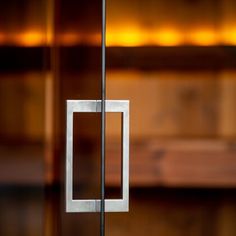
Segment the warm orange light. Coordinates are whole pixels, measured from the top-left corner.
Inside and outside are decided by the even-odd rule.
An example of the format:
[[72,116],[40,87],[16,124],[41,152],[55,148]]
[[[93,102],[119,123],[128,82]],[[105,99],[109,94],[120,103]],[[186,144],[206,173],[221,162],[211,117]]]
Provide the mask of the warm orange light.
[[96,46],[101,44],[101,35],[99,34],[88,34],[70,33],[62,33],[58,38],[60,44],[64,46],[73,46],[82,44],[85,45],[91,45]]
[[5,44],[7,40],[7,39],[6,35],[2,33],[0,33],[0,44]]
[[107,39],[106,42],[108,47],[111,46],[119,46],[130,47],[145,46],[150,45],[155,46],[176,46],[181,44],[182,42],[182,35],[178,32],[174,30],[161,30],[153,33],[153,31],[149,31],[133,29],[131,26],[130,29],[125,31],[121,30],[116,32],[108,31],[107,35]]
[[81,38],[78,34],[74,33],[63,33],[65,34],[61,34],[59,37],[59,43],[65,46],[73,46],[80,43],[81,42]]
[[142,46],[147,44],[147,37],[146,33],[140,30],[130,27],[130,29],[113,31],[108,31],[106,37],[106,44],[108,47],[113,46],[133,47],[138,46]]
[[51,45],[53,41],[53,33],[51,32],[47,32],[46,35],[46,45]]
[[[161,29],[154,31],[132,27],[129,29],[115,29],[117,30],[111,29],[107,31],[106,40],[106,45],[109,47],[115,46],[126,47],[153,46],[174,46],[187,45],[212,46],[221,44],[230,45],[236,45],[236,27],[232,27],[229,29],[219,31],[215,31],[210,29],[198,29],[191,32],[183,32],[172,29]],[[53,37],[52,33],[46,33],[32,30],[17,34],[9,34],[0,33],[0,45],[15,45],[27,47],[44,46],[52,44]],[[67,32],[59,35],[55,38],[60,45],[69,46],[82,45],[80,44],[96,46],[101,44],[101,35],[97,33],[95,34],[82,34],[75,32]]]
[[14,42],[19,45],[27,47],[31,47],[40,46],[46,44],[47,39],[45,34],[39,32],[30,31],[17,35],[14,36]]
[[233,28],[232,26],[232,28],[227,30],[223,30],[221,34],[222,36],[222,43],[228,45],[236,45],[236,27]]
[[183,35],[179,32],[173,29],[163,29],[165,30],[160,30],[151,35],[150,43],[155,45],[164,46],[177,46],[183,44]]
[[191,44],[202,46],[209,46],[218,45],[216,44],[220,43],[219,36],[214,30],[206,29],[201,29],[199,30],[193,31],[193,32],[186,35],[187,37],[187,41]]
[[91,34],[83,35],[82,38],[82,43],[86,45],[98,46],[101,45],[101,36],[98,32],[97,34],[95,33],[96,34]]

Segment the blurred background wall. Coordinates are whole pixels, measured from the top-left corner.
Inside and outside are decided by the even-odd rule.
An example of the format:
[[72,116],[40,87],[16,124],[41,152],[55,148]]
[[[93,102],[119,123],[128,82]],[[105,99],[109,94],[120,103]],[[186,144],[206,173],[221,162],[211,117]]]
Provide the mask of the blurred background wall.
[[[171,1],[157,0],[138,1],[130,0],[107,0],[107,99],[129,99],[131,108],[130,185],[130,213],[106,214],[106,234],[114,236],[118,235],[203,236],[236,236],[235,220],[236,216],[236,122],[235,102],[236,98],[236,16],[236,3],[232,0],[175,0]],[[8,236],[23,235],[98,235],[99,215],[64,214],[63,183],[64,176],[65,99],[100,99],[101,1],[81,1],[11,0],[0,2],[0,190],[0,234]],[[76,143],[74,152],[76,157],[75,182],[74,190],[76,198],[99,198],[99,155],[100,115],[82,116],[74,117]],[[121,117],[117,114],[107,114],[107,135],[106,190],[107,198],[118,198],[120,194],[120,182],[121,150],[120,143]]]

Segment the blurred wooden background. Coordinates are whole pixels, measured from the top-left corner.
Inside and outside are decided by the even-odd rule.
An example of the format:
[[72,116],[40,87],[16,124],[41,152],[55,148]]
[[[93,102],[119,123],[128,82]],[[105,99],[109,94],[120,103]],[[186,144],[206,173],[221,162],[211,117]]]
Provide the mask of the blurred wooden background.
[[[236,93],[236,13],[236,3],[232,0],[176,0],[172,1],[154,0],[143,1],[125,0],[107,0],[107,99],[130,99],[131,134],[130,157],[130,213],[107,214],[106,227],[107,235],[194,236],[236,236],[236,200],[236,113],[235,109]],[[64,100],[68,98],[99,98],[99,61],[95,60],[100,56],[99,19],[98,4],[90,4],[80,1],[69,0],[60,1],[61,7],[60,12],[55,8],[55,16],[49,13],[53,10],[53,1],[25,0],[23,5],[13,0],[1,2],[0,27],[0,128],[0,187],[3,193],[0,197],[0,235],[13,236],[18,235],[29,236],[48,235],[97,235],[98,219],[94,220],[93,216],[69,215],[64,213],[62,190],[64,147]],[[106,176],[107,198],[120,198],[121,172],[121,116],[117,114],[107,114],[107,149]],[[81,197],[88,181],[95,178],[93,185],[98,183],[98,159],[94,158],[88,161],[88,155],[95,156],[97,142],[93,147],[87,139],[97,140],[99,134],[98,119],[92,119],[88,122],[84,121],[77,126],[83,137],[78,149],[82,148],[84,158],[82,178],[76,181],[80,190],[76,195]],[[86,11],[80,14],[76,11],[78,4],[86,7]],[[53,197],[48,196],[48,188],[52,187]],[[91,16],[84,25],[82,18],[86,19],[87,15]],[[92,220],[95,226],[88,225]],[[97,185],[92,194],[98,189]]]

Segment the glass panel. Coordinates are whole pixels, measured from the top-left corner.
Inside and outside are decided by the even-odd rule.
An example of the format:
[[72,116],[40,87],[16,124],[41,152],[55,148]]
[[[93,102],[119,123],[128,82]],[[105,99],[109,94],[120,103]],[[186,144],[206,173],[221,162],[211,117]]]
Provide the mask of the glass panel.
[[[66,99],[101,100],[101,12],[101,1],[95,0],[91,2],[84,0],[80,1],[74,0],[61,0],[55,2],[54,11],[54,35],[53,44],[51,49],[52,63],[52,78],[51,78],[54,94],[52,95],[54,100],[53,104],[54,112],[52,120],[48,119],[48,124],[52,124],[52,133],[57,136],[48,136],[52,143],[51,155],[48,156],[49,163],[52,162],[52,167],[51,171],[53,174],[49,179],[50,184],[55,187],[53,192],[48,191],[48,195],[51,200],[52,206],[51,210],[54,218],[52,223],[58,230],[50,232],[54,235],[90,235],[99,235],[99,213],[89,213],[79,214],[65,213],[64,181],[65,175],[65,141],[66,103]],[[100,194],[100,129],[101,119],[99,113],[78,113],[74,115],[74,142],[73,152],[74,156],[73,177],[73,195],[74,199],[94,199],[99,198]],[[51,101],[49,96],[47,102]]]
[[38,236],[43,235],[44,229],[44,194],[45,172],[44,162],[45,144],[45,123],[44,119],[45,113],[45,79],[47,74],[45,56],[47,40],[46,37],[47,30],[46,23],[46,0],[26,0],[22,1],[12,0],[0,2],[0,7],[1,11],[0,18],[0,108],[0,177],[0,235],[13,236],[20,235],[24,236],[29,235]]
[[[96,0],[89,3],[85,1],[62,0],[58,1],[50,0],[10,0],[0,2],[1,13],[0,18],[0,119],[0,191],[0,235],[12,236],[19,235],[44,235],[48,236],[57,235],[97,235],[99,231],[99,214],[77,214],[65,213],[64,196],[65,140],[65,117],[66,99],[100,99],[101,69],[101,2]],[[100,114],[75,114],[74,119],[75,124],[74,131],[74,198],[98,198],[100,181]]]
[[[168,236],[185,235],[213,235],[224,236],[236,234],[234,223],[236,203],[232,201],[235,197],[236,173],[232,166],[236,166],[235,155],[236,128],[235,123],[235,94],[236,90],[235,67],[235,35],[236,5],[234,0],[176,0],[172,1],[158,0],[107,0],[107,99],[130,99],[130,187],[130,213],[107,214],[106,223],[106,235],[124,235],[135,236],[148,234],[149,236],[162,235]],[[107,151],[108,161],[106,167],[107,197],[117,196],[117,192],[120,188],[119,173],[120,161],[120,132],[117,127],[119,119],[107,119]]]

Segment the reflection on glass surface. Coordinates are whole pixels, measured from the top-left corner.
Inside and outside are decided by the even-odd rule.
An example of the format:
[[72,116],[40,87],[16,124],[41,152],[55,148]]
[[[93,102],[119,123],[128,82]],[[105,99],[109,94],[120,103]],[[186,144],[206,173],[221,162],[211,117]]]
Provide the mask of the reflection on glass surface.
[[[108,56],[107,91],[108,99],[129,99],[131,103],[131,185],[130,214],[107,214],[106,229],[108,235],[143,235],[148,231],[150,236],[155,235],[215,235],[222,236],[235,235],[235,189],[236,183],[235,164],[235,147],[236,125],[235,101],[236,82],[234,46],[236,42],[235,10],[236,5],[234,0],[197,0],[193,1],[175,0],[170,3],[162,0],[134,1],[115,0],[107,2],[107,36]],[[101,1],[71,0],[50,1],[42,0],[9,0],[0,2],[0,151],[0,234],[5,236],[99,235],[99,214],[65,214],[63,190],[64,182],[65,99],[100,99],[101,31]],[[74,198],[99,198],[100,114],[76,114],[74,118]],[[120,193],[120,116],[115,115],[107,121],[107,163],[106,170],[107,198],[116,198]]]
[[[17,1],[11,0],[9,1],[0,1],[0,7],[1,11],[0,18],[0,49],[1,53],[0,80],[0,157],[0,189],[1,193],[0,200],[0,234],[8,236],[23,235],[21,236],[29,235],[38,236],[43,234],[44,228],[44,184],[45,178],[44,153],[45,145],[44,141],[45,91],[45,80],[46,72],[44,68],[45,62],[40,59],[40,54],[34,58],[34,51],[30,52],[15,48],[6,46],[12,44],[17,45],[12,39],[16,40],[20,40],[22,45],[27,41],[33,46],[45,43],[45,37],[40,36],[35,32],[40,32],[45,36],[46,1],[42,0],[38,1]],[[27,31],[33,29],[35,33],[23,34],[23,32]]]
[[[236,119],[232,103],[235,99],[234,94],[236,83],[235,77],[236,73],[235,71],[222,70],[217,72],[213,70],[209,71],[165,71],[149,71],[127,70],[109,70],[108,75],[107,92],[110,99],[119,99],[120,96],[123,99],[130,99],[132,105],[131,112],[136,115],[131,117],[131,137],[138,139],[147,137],[151,138],[156,137],[178,137],[182,138],[187,137],[203,137],[207,138],[212,137],[235,137],[236,133],[235,125],[233,124],[231,119]],[[112,119],[109,125],[110,129],[108,135],[115,136],[120,136],[115,126],[118,120]],[[226,106],[222,105],[229,104]]]
[[[236,87],[235,66],[231,62],[235,61],[235,13],[236,5],[234,0],[197,0],[193,1],[181,0],[168,1],[158,0],[140,1],[108,0],[107,31],[107,60],[108,64],[107,83],[107,99],[130,99],[131,136],[130,153],[130,212],[126,214],[107,214],[106,223],[107,235],[143,235],[147,233],[151,236],[158,235],[174,236],[179,235],[217,235],[224,236],[235,233],[236,229],[233,225],[235,206],[233,199],[235,198],[236,174],[234,167],[236,129],[234,108]],[[120,134],[115,125],[119,122],[118,116],[108,121],[107,138],[107,153],[110,164],[106,167],[108,191],[111,198],[119,188],[119,157]]]
[[[0,60],[0,107],[1,111],[0,120],[0,187],[1,191],[0,204],[0,234],[8,236],[23,235],[94,235],[98,232],[99,219],[98,215],[81,215],[79,224],[78,217],[72,214],[65,214],[63,190],[64,182],[64,159],[65,99],[100,99],[100,21],[101,10],[99,1],[93,1],[92,5],[85,1],[51,1],[25,0],[21,1],[12,0],[0,2],[0,50],[2,56]],[[87,116],[76,119],[75,134],[75,198],[92,196],[98,199],[99,192],[100,121],[100,114],[92,118]],[[77,170],[79,170],[83,165],[83,172],[77,176]],[[96,43],[96,48],[89,46]],[[82,35],[79,40],[76,35]],[[94,227],[87,227],[87,223]]]
[[[20,158],[28,158],[41,160],[41,165],[38,176],[29,175],[28,181],[25,173],[25,177],[17,175],[12,175],[12,180],[5,179],[2,184],[15,184],[15,182],[21,184],[28,184],[35,181],[40,184],[43,178],[43,155],[44,129],[44,84],[45,72],[42,66],[36,71],[31,69],[31,62],[23,50],[18,54],[18,58],[25,62],[25,68],[21,69],[15,66],[13,49],[1,46],[0,50],[11,55],[12,64],[4,65],[1,62],[0,81],[1,113],[0,120],[1,124],[0,139],[1,145],[5,154],[1,155],[2,161],[8,156],[8,152],[12,153],[11,157],[12,159],[11,164],[15,166],[14,159],[20,163]],[[0,19],[1,40],[8,34],[15,34],[19,35],[23,30],[33,26],[37,29],[40,29],[45,36],[45,19],[46,11],[44,10],[46,6],[45,1],[22,1],[22,2],[11,0],[13,1],[1,1],[0,5],[2,9]],[[34,41],[35,36],[29,35],[29,41]],[[12,172],[8,169],[8,176]],[[44,65],[43,60],[39,64]],[[23,183],[19,178],[24,179]],[[36,180],[32,181],[31,178]]]
[[[122,46],[126,47],[145,46],[149,45],[156,46],[169,46],[192,45],[204,46],[227,45],[236,45],[235,4],[234,0],[221,1],[206,0],[190,1],[172,1],[172,8],[167,2],[160,0],[150,0],[144,3],[131,1],[127,2],[123,1],[108,1],[107,8],[108,23],[107,26],[107,46]],[[14,45],[26,47],[30,47],[50,45],[54,42],[50,31],[45,36],[45,31],[50,23],[47,18],[43,18],[41,13],[51,11],[50,5],[53,5],[53,0],[48,1],[46,6],[44,2],[33,0],[29,1],[23,0],[20,5],[18,1],[11,0],[11,1],[2,1],[0,4],[1,9],[7,9],[0,15],[0,21],[5,23],[0,25],[0,45]],[[60,23],[62,31],[57,34],[57,42],[62,45],[67,46],[82,45],[86,44],[100,46],[100,33],[96,16],[99,5],[95,0],[90,8],[82,1],[72,2],[61,6],[65,14],[60,16]],[[68,14],[75,15],[76,10],[79,14],[75,17],[68,17]],[[77,8],[84,9],[84,12],[79,12]],[[121,20],[120,12],[124,13]],[[91,19],[86,18],[90,15]],[[16,19],[22,19],[17,22]],[[88,20],[84,23],[84,19]]]
[[[53,164],[54,184],[59,184],[59,188],[60,200],[59,198],[60,210],[55,204],[56,199],[52,199],[54,217],[58,218],[58,223],[53,220],[55,226],[60,228],[59,235],[99,235],[99,213],[91,214],[79,214],[65,213],[64,194],[63,188],[64,184],[65,168],[65,127],[66,121],[65,116],[66,112],[65,101],[68,99],[101,99],[101,50],[100,46],[101,42],[100,36],[101,26],[101,2],[96,0],[92,3],[87,1],[65,0],[61,0],[56,2],[55,15],[55,48],[52,49],[52,55],[54,58],[52,65],[55,92],[54,97],[55,111],[53,120],[54,130],[56,137],[52,139],[54,143],[53,158]],[[100,160],[100,114],[74,114],[74,141],[73,145],[74,163],[74,199],[85,198],[97,198],[101,195],[99,190],[100,182]],[[80,35],[84,35],[89,38],[94,35],[99,35],[98,40],[98,45],[95,47],[88,42],[79,45],[69,44],[66,46],[60,44],[60,36],[67,32],[72,32]],[[56,236],[58,232],[54,232]]]

